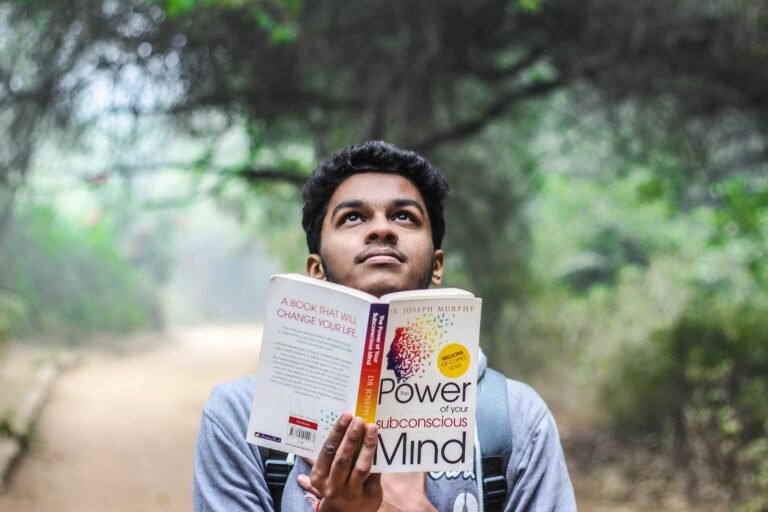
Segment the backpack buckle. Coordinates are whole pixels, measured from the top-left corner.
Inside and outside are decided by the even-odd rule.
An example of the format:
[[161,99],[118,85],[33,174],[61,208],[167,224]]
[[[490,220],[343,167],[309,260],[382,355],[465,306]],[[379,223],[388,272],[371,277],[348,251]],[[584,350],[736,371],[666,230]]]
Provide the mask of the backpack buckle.
[[287,458],[273,457],[268,457],[264,462],[264,473],[266,483],[273,501],[275,511],[280,512],[283,492],[294,463],[295,456],[292,454],[287,454]]
[[499,504],[503,503],[507,495],[507,485],[506,478],[504,471],[502,458],[497,456],[489,456],[482,459],[483,473],[483,484],[484,502],[488,504]]
[[290,473],[293,467],[293,460],[276,459],[267,459],[265,462],[265,479],[269,487],[274,487],[282,491],[287,481],[289,473]]

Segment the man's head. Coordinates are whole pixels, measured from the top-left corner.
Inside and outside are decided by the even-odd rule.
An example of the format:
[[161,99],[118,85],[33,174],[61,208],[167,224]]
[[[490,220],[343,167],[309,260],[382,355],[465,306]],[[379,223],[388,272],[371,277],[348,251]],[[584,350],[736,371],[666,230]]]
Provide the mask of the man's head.
[[439,284],[442,275],[443,253],[440,249],[445,231],[443,212],[444,201],[449,189],[444,177],[426,160],[415,153],[401,150],[387,143],[375,141],[354,146],[335,154],[320,164],[304,186],[304,203],[302,224],[305,230],[309,252],[307,270],[310,275],[358,288],[376,295],[402,290],[427,287],[430,283]]

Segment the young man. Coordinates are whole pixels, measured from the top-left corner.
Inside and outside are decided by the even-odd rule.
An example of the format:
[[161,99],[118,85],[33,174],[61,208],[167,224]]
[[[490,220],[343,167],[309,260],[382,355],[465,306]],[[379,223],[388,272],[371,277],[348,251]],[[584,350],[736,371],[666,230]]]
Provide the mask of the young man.
[[[395,291],[422,288],[441,283],[445,258],[441,246],[445,230],[442,207],[449,188],[442,175],[422,157],[382,142],[368,142],[347,149],[325,160],[313,173],[304,187],[303,223],[309,250],[306,269],[310,276],[350,286],[378,296]],[[297,460],[286,483],[281,510],[287,512],[317,509],[324,512],[465,511],[483,511],[483,496],[475,472],[439,473],[370,474],[376,444],[377,428],[347,414],[341,415],[316,461]],[[196,511],[271,511],[276,510],[266,482],[265,466],[258,448],[245,442],[254,381],[251,376],[215,388],[204,409],[196,451],[194,481],[194,506]],[[497,418],[511,437],[509,459],[502,472],[508,488],[503,511],[576,510],[575,503],[555,423],[545,404],[532,389],[518,382],[506,380],[508,408],[500,408],[508,417]],[[480,353],[479,376],[482,380],[488,360]],[[356,460],[353,454],[362,440],[362,446]]]

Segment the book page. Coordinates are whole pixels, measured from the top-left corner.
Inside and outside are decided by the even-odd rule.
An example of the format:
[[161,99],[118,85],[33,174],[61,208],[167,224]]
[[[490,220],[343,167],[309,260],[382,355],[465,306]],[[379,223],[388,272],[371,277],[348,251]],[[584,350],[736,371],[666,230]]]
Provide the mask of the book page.
[[422,299],[427,300],[437,298],[454,298],[475,297],[472,293],[463,289],[453,288],[428,288],[426,289],[421,289],[395,292],[384,295],[380,298],[380,302],[388,302],[399,300],[411,300]]
[[339,413],[355,409],[364,343],[359,340],[365,338],[370,303],[343,292],[284,276],[273,276],[270,286],[252,410],[247,437],[248,442],[304,456],[315,457]]
[[426,300],[392,300],[389,304],[383,359],[376,405],[376,422],[380,430],[378,447],[373,471],[379,472],[414,471],[454,471],[471,470],[473,462],[481,299],[475,298],[455,299],[437,298]]

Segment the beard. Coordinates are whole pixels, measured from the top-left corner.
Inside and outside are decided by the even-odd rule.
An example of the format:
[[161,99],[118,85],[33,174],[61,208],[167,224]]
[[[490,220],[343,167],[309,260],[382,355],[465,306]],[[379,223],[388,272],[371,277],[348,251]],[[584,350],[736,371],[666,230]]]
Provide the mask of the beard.
[[[432,276],[435,260],[434,253],[429,264],[422,273],[417,286],[412,289],[428,289],[432,280]],[[332,268],[327,263],[321,254],[319,254],[325,277],[328,282],[345,285],[335,278],[335,274]],[[380,296],[389,293],[401,291],[407,291],[403,289],[396,289],[387,289],[380,292],[372,293],[373,295]]]

